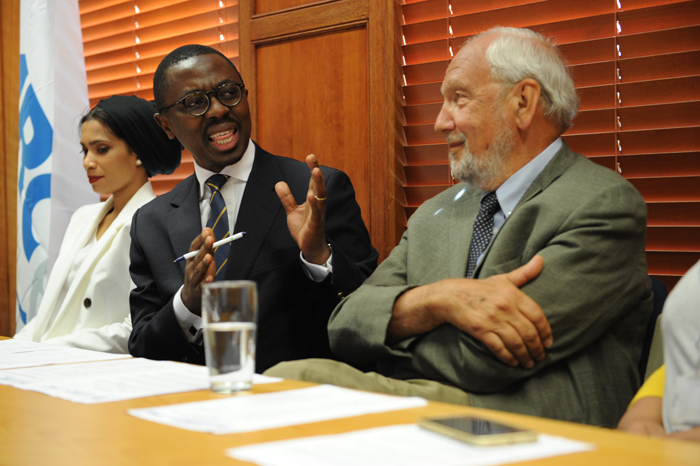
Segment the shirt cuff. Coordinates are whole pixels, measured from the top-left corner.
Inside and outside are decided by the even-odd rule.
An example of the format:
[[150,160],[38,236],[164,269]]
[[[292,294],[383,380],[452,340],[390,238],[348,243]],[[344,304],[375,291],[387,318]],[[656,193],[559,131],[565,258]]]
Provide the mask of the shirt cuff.
[[183,285],[174,296],[173,303],[174,312],[180,326],[188,339],[189,342],[199,344],[202,339],[202,318],[190,312],[184,304],[181,297],[181,292],[184,285]]
[[300,258],[304,267],[303,267],[307,277],[316,282],[321,282],[333,271],[332,266],[332,262],[333,254],[332,249],[330,244],[328,244],[329,249],[331,253],[328,259],[325,263],[320,265],[311,263],[304,259],[302,251],[300,254]]

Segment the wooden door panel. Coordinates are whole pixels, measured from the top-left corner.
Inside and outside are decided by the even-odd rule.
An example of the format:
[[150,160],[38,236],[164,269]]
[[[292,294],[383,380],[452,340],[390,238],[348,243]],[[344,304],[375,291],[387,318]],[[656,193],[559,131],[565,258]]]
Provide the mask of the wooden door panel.
[[369,176],[369,147],[367,49],[367,31],[364,26],[350,29],[341,29],[321,34],[270,43],[256,48],[257,142],[269,152],[302,160],[310,153],[314,153],[321,164],[340,169],[349,175],[353,183],[365,223],[370,229]]
[[261,14],[270,13],[286,9],[317,3],[319,3],[319,0],[256,0],[254,14]]

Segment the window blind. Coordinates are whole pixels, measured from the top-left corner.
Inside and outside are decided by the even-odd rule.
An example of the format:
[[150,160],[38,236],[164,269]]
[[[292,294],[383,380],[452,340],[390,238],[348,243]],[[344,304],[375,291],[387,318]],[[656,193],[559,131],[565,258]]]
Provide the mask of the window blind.
[[617,170],[641,192],[648,206],[647,253],[649,273],[662,279],[670,290],[692,264],[700,259],[700,1],[658,0],[450,0],[405,0],[403,34],[406,153],[406,212],[409,217],[421,203],[453,184],[443,135],[433,132],[433,124],[442,104],[440,85],[449,61],[467,38],[496,25],[528,28],[553,38],[558,44],[572,71],[581,103],[580,112],[564,138],[572,149],[611,169]]
[[[239,67],[239,45],[238,0],[80,0],[79,2],[90,106],[94,106],[102,99],[115,94],[124,95],[136,95],[148,100],[153,100],[153,76],[160,61],[170,52],[179,46],[195,43],[214,47],[230,58],[235,65]],[[165,193],[194,171],[191,154],[185,150],[182,155],[182,164],[172,175],[157,175],[151,179],[156,194]]]

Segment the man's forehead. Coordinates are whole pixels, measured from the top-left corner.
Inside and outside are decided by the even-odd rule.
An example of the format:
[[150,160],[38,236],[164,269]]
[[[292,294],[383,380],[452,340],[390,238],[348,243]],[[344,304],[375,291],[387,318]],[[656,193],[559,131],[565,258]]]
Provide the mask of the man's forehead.
[[196,88],[202,83],[211,81],[218,85],[219,82],[229,80],[237,82],[241,80],[240,76],[235,69],[223,58],[216,54],[204,54],[190,57],[173,64],[168,70],[166,75],[170,90],[177,92],[185,91],[194,84]]
[[441,87],[441,91],[443,94],[451,90],[463,88],[468,85],[476,71],[473,65],[461,58],[455,57],[446,71]]
[[484,50],[479,46],[474,47],[475,42],[465,45],[454,57],[447,68],[441,88],[443,94],[451,89],[464,87],[469,83],[476,81],[481,81],[489,76],[489,69],[486,60]]

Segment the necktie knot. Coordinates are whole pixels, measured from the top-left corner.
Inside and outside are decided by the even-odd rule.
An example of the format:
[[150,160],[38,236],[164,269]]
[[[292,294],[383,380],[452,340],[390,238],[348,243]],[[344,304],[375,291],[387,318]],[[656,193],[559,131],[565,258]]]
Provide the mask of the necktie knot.
[[481,201],[480,210],[480,214],[483,210],[484,213],[490,215],[492,218],[500,208],[500,206],[497,197],[496,192],[490,192],[485,195]]
[[214,190],[220,191],[223,186],[228,180],[229,176],[221,174],[214,174],[207,179],[206,183],[212,190],[212,194],[214,194]]
[[493,234],[494,221],[493,216],[501,209],[495,192],[489,192],[482,198],[478,215],[474,223],[472,238],[470,247],[466,277],[471,278],[475,271],[479,258],[487,248]]

